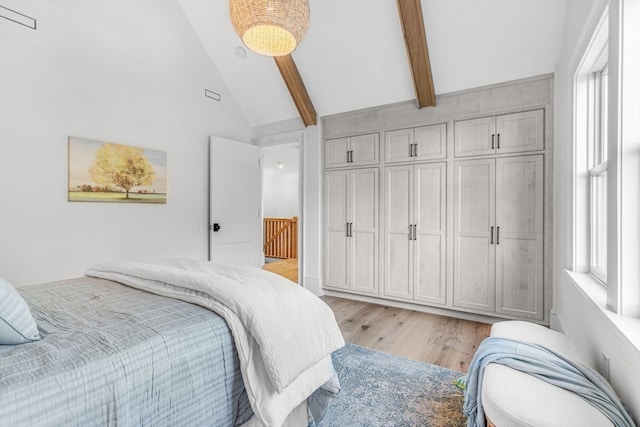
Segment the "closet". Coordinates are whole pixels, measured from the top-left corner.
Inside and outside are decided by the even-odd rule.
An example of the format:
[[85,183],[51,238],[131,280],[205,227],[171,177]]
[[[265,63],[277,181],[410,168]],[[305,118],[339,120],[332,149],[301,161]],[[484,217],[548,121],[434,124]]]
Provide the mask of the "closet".
[[435,304],[446,304],[446,162],[385,167],[384,192],[385,225],[384,230],[384,296],[420,301]]
[[543,298],[543,210],[544,174],[542,154],[525,156],[456,161],[454,177],[454,306],[493,313],[499,313],[542,320]]
[[455,157],[513,153],[518,152],[542,150],[544,146],[544,130],[543,110],[530,111],[458,121],[454,124],[455,144]]
[[352,167],[371,165],[375,165],[379,163],[379,133],[351,136],[350,137],[333,139],[325,141],[325,168]]
[[390,105],[371,110],[356,111],[323,118],[324,154],[324,265],[323,288],[327,294],[424,311],[456,315],[485,321],[498,318],[521,319],[548,324],[550,319],[552,239],[551,181],[552,125],[552,75],[438,97],[438,107],[418,109],[410,102]]
[[398,163],[415,162],[446,158],[446,124],[442,123],[413,129],[404,129],[386,132],[385,135],[385,164]]
[[325,286],[347,291],[369,294],[377,294],[378,288],[379,205],[379,168],[365,168],[329,171],[325,172]]

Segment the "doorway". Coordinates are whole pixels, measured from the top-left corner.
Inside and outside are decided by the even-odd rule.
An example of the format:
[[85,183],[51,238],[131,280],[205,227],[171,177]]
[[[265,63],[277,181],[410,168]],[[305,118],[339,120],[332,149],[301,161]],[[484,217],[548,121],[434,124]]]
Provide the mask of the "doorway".
[[300,250],[301,223],[300,219],[302,203],[301,199],[300,166],[300,143],[296,141],[262,147],[262,201],[263,223],[263,245],[265,256],[265,264],[263,268],[287,278],[296,283],[300,283],[299,267],[301,263]]

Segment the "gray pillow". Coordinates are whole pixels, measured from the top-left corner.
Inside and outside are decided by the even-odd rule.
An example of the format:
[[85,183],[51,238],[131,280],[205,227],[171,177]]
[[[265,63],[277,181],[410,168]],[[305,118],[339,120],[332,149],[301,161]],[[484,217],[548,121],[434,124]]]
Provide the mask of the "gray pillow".
[[41,337],[38,331],[36,323],[31,314],[28,306],[26,302],[12,285],[0,277],[0,345],[14,345],[39,340]]

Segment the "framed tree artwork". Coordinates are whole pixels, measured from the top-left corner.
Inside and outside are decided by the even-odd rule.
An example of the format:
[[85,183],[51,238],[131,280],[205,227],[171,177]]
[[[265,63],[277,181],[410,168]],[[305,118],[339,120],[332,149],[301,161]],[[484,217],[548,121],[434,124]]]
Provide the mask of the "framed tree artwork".
[[77,137],[68,137],[68,201],[73,202],[106,202],[129,203],[153,203],[166,204],[167,196],[167,157],[166,152],[142,148],[110,142],[106,142]]

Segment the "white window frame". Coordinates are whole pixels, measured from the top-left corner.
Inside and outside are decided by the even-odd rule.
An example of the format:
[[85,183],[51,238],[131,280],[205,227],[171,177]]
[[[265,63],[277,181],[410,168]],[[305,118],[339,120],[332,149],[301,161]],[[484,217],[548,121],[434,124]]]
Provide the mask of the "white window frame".
[[588,89],[588,116],[589,128],[587,137],[589,157],[588,161],[589,175],[588,183],[589,205],[589,273],[606,287],[607,279],[607,188],[608,154],[607,150],[608,130],[608,61],[608,42],[593,66],[595,70],[590,73]]
[[[610,0],[593,36],[575,70],[574,79],[574,93],[573,153],[574,157],[573,214],[573,272],[586,273],[599,279],[597,268],[592,268],[591,239],[598,231],[591,228],[591,198],[606,198],[606,286],[605,290],[607,310],[622,316],[640,318],[640,196],[640,169],[637,164],[640,145],[640,62],[638,53],[640,48],[640,2],[636,0]],[[608,88],[607,101],[608,119],[606,130],[608,146],[606,163],[593,163],[595,153],[589,151],[588,135],[596,135],[591,126],[594,112],[589,110],[590,82],[594,71],[598,71],[598,59],[602,57],[604,46],[608,46],[607,60],[599,65],[608,64]],[[606,173],[606,190],[592,195],[592,182]]]
[[640,169],[638,165],[638,154],[640,150],[640,81],[640,27],[640,0],[610,0],[609,11],[609,133],[608,200],[608,241],[607,306],[618,315],[640,318],[640,196]]

